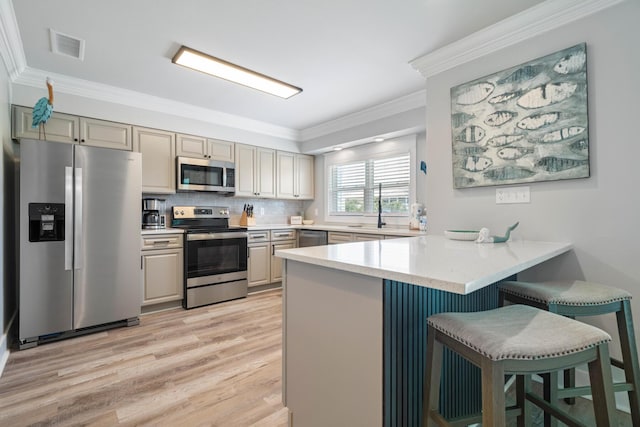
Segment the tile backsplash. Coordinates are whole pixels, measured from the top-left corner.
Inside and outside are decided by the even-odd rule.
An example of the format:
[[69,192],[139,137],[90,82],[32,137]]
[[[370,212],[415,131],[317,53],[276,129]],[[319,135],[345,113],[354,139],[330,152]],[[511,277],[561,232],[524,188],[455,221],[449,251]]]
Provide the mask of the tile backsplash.
[[[305,208],[305,203],[311,203],[302,201],[267,199],[236,197],[227,197],[213,193],[199,192],[181,192],[173,194],[159,194],[143,193],[141,198],[156,198],[165,200],[167,226],[171,225],[172,214],[171,210],[172,206],[182,205],[187,206],[191,205],[222,206],[230,208],[230,224],[239,224],[244,204],[252,204],[254,207],[254,216],[258,225],[265,224],[288,224],[290,215],[303,215]],[[261,216],[261,209],[264,209],[264,214]]]

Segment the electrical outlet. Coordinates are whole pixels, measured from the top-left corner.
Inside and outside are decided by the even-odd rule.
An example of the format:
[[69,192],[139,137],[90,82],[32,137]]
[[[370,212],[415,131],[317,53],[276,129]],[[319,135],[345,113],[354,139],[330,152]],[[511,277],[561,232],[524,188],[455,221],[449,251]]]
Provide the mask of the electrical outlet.
[[314,211],[314,216],[317,217],[318,215],[318,210],[316,207]]
[[496,188],[496,204],[509,204],[526,203],[530,203],[530,186],[525,186],[521,187],[514,187]]
[[263,216],[264,216],[264,207],[261,207],[260,210],[260,215]]

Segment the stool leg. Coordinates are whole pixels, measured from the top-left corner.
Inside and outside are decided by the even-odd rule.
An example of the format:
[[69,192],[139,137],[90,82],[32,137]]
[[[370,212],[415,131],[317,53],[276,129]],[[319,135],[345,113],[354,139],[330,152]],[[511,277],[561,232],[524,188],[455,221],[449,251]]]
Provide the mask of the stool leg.
[[[543,396],[544,400],[555,406],[558,404],[558,372],[553,372],[543,374],[541,375],[543,379]],[[558,420],[545,411],[544,416],[544,427],[558,427]]]
[[633,384],[633,390],[628,392],[632,419],[632,424],[636,426],[640,425],[640,370],[638,362],[638,355],[635,338],[631,309],[629,300],[624,300],[622,306],[622,310],[616,313],[618,328],[620,336],[621,346],[626,382]]
[[[563,371],[564,376],[563,381],[565,389],[574,388],[575,386],[575,368],[570,368],[572,369],[567,369]],[[564,398],[565,403],[571,405],[575,404],[575,397]]]
[[517,427],[532,427],[532,414],[531,409],[532,405],[526,397],[527,393],[531,393],[531,375],[517,375],[516,380],[516,403],[521,412],[521,413],[517,418]]
[[615,418],[615,403],[609,353],[608,348],[608,344],[606,343],[597,346],[598,357],[593,361],[588,364],[595,417],[597,426],[602,427],[614,426],[616,421]]
[[443,351],[443,344],[435,339],[436,332],[433,328],[428,328],[427,336],[426,361],[425,377],[423,387],[423,404],[422,427],[431,427],[437,425],[431,415],[431,411],[439,411],[439,400],[440,382],[442,369]]
[[[572,368],[564,370],[564,374],[563,383],[565,389],[575,388],[575,368]],[[565,403],[571,405],[575,404],[575,397],[564,398]],[[570,318],[575,320],[575,316],[565,316]],[[556,305],[555,309],[556,314],[559,311]]]
[[504,390],[504,370],[502,362],[496,362],[483,357],[481,364],[482,388],[482,426],[502,427],[506,427],[505,395]]

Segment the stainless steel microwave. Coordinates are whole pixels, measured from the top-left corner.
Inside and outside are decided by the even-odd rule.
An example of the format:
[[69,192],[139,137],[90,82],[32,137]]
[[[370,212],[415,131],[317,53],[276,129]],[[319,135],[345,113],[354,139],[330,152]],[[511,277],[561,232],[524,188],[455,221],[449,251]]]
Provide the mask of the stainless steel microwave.
[[177,171],[176,175],[177,179],[177,191],[205,191],[231,194],[235,193],[235,164],[231,162],[190,158],[188,157],[176,157]]

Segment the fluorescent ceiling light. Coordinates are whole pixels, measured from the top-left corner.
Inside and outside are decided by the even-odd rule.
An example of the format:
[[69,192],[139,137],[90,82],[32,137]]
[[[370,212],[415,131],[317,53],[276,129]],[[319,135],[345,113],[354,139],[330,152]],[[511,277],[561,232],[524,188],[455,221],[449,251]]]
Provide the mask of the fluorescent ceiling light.
[[302,89],[245,68],[211,56],[184,46],[182,46],[175,55],[172,60],[173,63],[233,82],[271,94],[281,97],[286,99],[301,92]]
[[381,137],[377,137],[372,140],[375,142],[381,142],[385,141],[385,138]]

